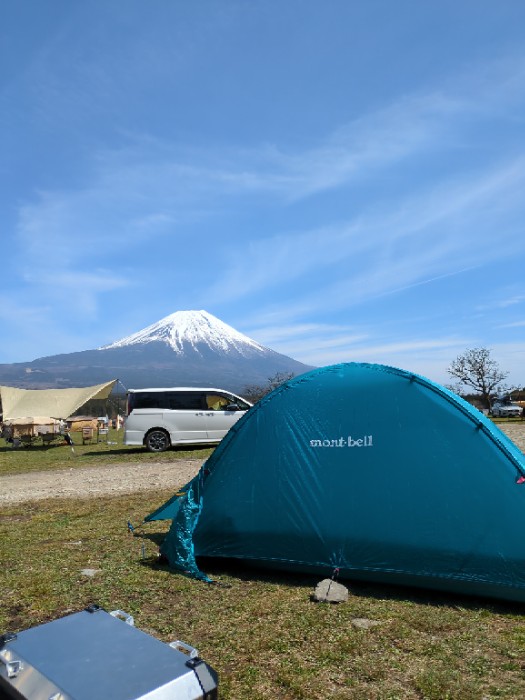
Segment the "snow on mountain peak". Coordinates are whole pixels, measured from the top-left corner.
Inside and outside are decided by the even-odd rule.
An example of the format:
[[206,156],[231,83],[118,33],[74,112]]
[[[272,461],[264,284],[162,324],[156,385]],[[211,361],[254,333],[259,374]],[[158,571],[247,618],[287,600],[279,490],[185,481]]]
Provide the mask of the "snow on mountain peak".
[[197,349],[199,345],[205,344],[215,352],[227,353],[234,350],[243,355],[250,351],[268,352],[267,348],[257,343],[206,311],[187,310],[189,311],[178,311],[135,333],[100,349],[121,348],[127,346],[159,341],[166,343],[176,352],[182,354],[189,345]]

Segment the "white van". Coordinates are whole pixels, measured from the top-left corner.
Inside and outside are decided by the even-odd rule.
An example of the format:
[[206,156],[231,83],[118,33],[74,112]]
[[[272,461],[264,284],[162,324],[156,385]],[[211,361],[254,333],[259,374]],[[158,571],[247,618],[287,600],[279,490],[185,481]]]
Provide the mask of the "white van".
[[154,388],[129,390],[127,394],[127,416],[125,422],[124,445],[143,445],[151,452],[163,452],[171,446],[186,444],[216,444],[224,437],[230,428],[252,405],[236,395],[221,389],[209,388],[175,387],[173,388]]

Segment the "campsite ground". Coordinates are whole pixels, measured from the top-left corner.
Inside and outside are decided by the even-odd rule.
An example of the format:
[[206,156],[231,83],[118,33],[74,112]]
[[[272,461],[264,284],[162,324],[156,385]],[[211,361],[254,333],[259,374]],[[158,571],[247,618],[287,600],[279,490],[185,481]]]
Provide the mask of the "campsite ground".
[[95,467],[71,467],[60,471],[60,475],[54,470],[35,472],[28,478],[27,474],[16,474],[0,477],[0,505],[4,504],[53,498],[97,497],[103,495],[115,495],[156,490],[160,488],[170,488],[174,490],[186,483],[196,474],[203,462],[199,459],[181,459],[174,462],[161,462],[130,464],[123,462]]
[[[59,497],[63,498],[94,497],[155,490],[159,488],[179,488],[193,477],[212,450],[204,450],[169,452],[160,455],[151,454],[139,449],[126,449],[115,440],[115,448],[105,445],[77,445],[73,450],[65,445],[40,452],[38,447],[19,450],[13,455],[11,448],[4,448],[3,453],[6,459],[2,459],[2,451],[0,446],[0,504]],[[525,421],[500,423],[499,426],[514,442],[525,454]],[[31,479],[27,477],[28,462],[31,463]],[[43,466],[35,471],[40,461]],[[8,459],[17,464],[7,464]],[[60,468],[60,477],[56,476]]]
[[[195,472],[210,451],[176,452],[154,455],[116,445],[77,446],[75,453],[66,446],[11,451],[0,444],[0,580],[1,584],[0,633],[24,629],[79,610],[94,602],[109,610],[122,609],[134,616],[137,627],[166,642],[179,638],[198,648],[202,657],[218,671],[221,699],[288,700],[324,699],[373,700],[517,700],[525,697],[525,605],[384,585],[349,582],[350,600],[338,606],[314,604],[309,598],[320,577],[239,568],[230,562],[205,562],[205,569],[219,585],[206,585],[158,565],[156,554],[168,524],[156,522],[137,527],[133,537],[127,530],[128,519],[137,525],[142,517],[162,503]],[[525,422],[502,425],[521,449],[525,451]]]
[[513,422],[499,422],[498,427],[504,431],[507,435],[518,447],[525,454],[525,421],[523,420]]

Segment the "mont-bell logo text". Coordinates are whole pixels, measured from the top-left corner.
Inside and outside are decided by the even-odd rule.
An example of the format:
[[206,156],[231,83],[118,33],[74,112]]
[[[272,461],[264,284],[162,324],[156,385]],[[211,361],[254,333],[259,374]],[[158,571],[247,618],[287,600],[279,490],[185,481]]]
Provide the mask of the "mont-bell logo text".
[[350,435],[347,437],[342,437],[330,439],[316,439],[310,440],[310,447],[317,448],[339,448],[350,447],[354,448],[369,447],[373,447],[373,435],[366,435],[356,438]]

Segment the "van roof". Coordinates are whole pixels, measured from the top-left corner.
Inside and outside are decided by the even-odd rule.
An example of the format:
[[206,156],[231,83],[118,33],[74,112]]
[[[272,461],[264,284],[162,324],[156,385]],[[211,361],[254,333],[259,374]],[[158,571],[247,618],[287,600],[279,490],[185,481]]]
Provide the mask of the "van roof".
[[157,392],[164,391],[216,391],[229,393],[233,394],[234,392],[225,389],[214,387],[153,387],[151,388],[128,389],[128,393],[134,393],[148,391]]

